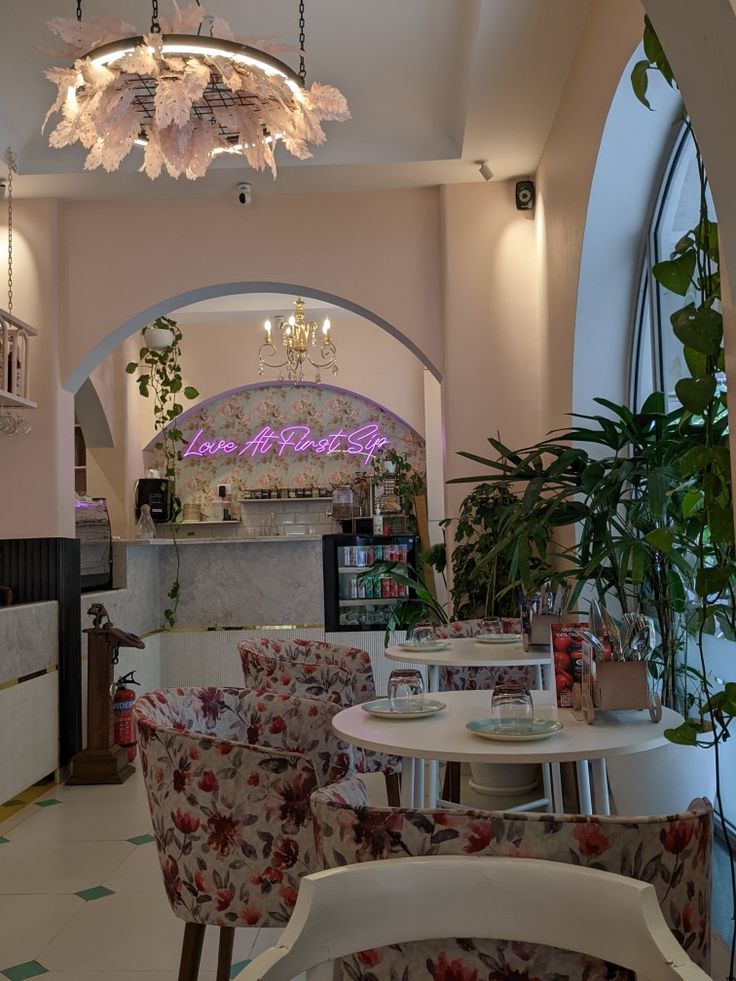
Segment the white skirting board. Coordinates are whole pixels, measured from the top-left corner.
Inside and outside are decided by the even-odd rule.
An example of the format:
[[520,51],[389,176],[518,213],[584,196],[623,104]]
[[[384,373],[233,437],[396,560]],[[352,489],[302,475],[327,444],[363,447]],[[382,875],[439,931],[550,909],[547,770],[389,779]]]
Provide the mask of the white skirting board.
[[[265,636],[283,639],[325,640],[330,643],[358,647],[368,652],[371,658],[377,693],[384,694],[389,673],[394,667],[411,666],[389,661],[384,656],[384,635],[382,631],[366,632],[326,633],[320,628],[288,628],[284,629],[253,629],[161,632],[158,636],[161,646],[161,687],[229,686],[240,687],[243,682],[238,647],[242,639]],[[403,640],[404,634],[396,634],[397,642]]]
[[56,770],[58,763],[58,673],[54,670],[22,683],[0,690],[0,745],[4,747],[0,757],[0,802],[4,802]]

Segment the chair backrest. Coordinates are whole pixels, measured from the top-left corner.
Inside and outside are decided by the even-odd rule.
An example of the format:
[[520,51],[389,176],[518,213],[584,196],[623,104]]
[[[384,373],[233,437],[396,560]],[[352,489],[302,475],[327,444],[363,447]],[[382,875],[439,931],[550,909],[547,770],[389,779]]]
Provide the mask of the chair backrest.
[[[447,665],[440,667],[440,689],[444,691],[467,690],[491,690],[498,682],[519,682],[531,688],[534,683],[534,675],[533,668],[525,666],[484,667],[458,666]],[[463,621],[454,621],[447,624],[440,624],[435,627],[435,633],[439,638],[447,639],[479,636],[483,622],[480,618]],[[519,624],[517,620],[510,618],[502,618],[511,626]]]
[[375,698],[375,687],[369,654],[363,649],[317,641],[262,639],[245,639],[238,645],[246,688],[252,687],[309,697],[326,699],[343,708]]
[[[674,936],[696,963],[708,971],[710,964],[712,810],[707,801],[694,801],[689,810],[678,815],[630,818],[485,811],[456,808],[415,810],[369,806],[364,784],[355,777],[316,791],[311,800],[318,862],[323,869],[376,860],[433,855],[469,855],[520,859],[535,858],[622,874],[652,884]],[[490,961],[538,977],[554,974],[581,979],[589,972],[571,955],[542,948],[526,951],[523,957],[504,939],[483,948],[469,942],[440,950],[403,950],[399,957],[393,949],[377,953],[373,973],[384,979],[402,961],[422,964],[445,955],[464,964],[470,974]],[[359,978],[365,965],[353,958],[349,974]],[[570,898],[570,915],[575,915],[577,900]]]
[[143,772],[166,891],[174,913],[185,921],[223,926],[286,924],[294,904],[301,875],[316,869],[309,797],[314,789],[350,770],[350,750],[335,737],[330,724],[337,708],[325,702],[243,689],[196,688],[153,691],[138,699],[134,708]]
[[[306,971],[307,979],[331,977],[324,967],[347,955],[394,944],[466,936],[485,938],[503,937],[520,945],[530,942],[568,950],[610,962],[615,960],[651,981],[705,981],[708,976],[689,959],[666,926],[653,886],[612,873],[536,860],[520,861],[500,858],[437,857],[400,859],[394,862],[349,866],[305,877],[292,919],[276,945],[256,959],[238,976],[244,981],[287,981]],[[569,910],[570,899],[574,899],[574,916]]]

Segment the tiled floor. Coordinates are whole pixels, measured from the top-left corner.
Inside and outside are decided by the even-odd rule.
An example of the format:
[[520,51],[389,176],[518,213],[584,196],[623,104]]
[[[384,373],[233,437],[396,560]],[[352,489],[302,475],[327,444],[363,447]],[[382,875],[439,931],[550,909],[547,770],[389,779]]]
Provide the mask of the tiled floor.
[[[120,787],[54,787],[42,798],[0,824],[0,981],[20,981],[41,976],[47,981],[176,981],[183,923],[173,916],[163,890],[140,772]],[[276,940],[279,929],[241,929],[236,932],[232,977],[237,977],[246,962]],[[201,981],[215,981],[217,931],[209,929],[203,956]]]
[[[41,976],[46,981],[176,981],[183,924],[172,915],[163,889],[140,771],[119,787],[51,787],[44,796],[0,824],[0,981],[21,981]],[[247,962],[277,940],[280,929],[237,929],[231,977],[236,978]],[[215,981],[217,931],[208,929],[199,981]],[[725,944],[715,935],[712,977],[720,981],[728,975]],[[371,786],[371,795],[377,799],[380,788]]]

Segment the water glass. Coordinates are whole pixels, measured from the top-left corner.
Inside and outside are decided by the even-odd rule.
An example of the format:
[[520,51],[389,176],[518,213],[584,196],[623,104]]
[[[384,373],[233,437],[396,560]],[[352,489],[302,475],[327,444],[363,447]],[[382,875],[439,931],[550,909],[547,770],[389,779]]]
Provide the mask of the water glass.
[[424,645],[434,643],[436,639],[435,630],[431,624],[420,624],[415,627],[413,632],[412,639],[413,643],[417,645]]
[[411,709],[413,699],[423,696],[425,692],[424,680],[420,672],[415,669],[398,669],[392,671],[389,677],[387,687],[387,695],[393,711],[405,712]]
[[501,617],[487,617],[482,620],[480,626],[482,635],[496,635],[503,634],[503,625]]
[[534,717],[534,709],[532,697],[528,688],[520,683],[500,683],[494,688],[491,701],[491,718],[497,721],[499,727],[511,733],[523,733],[531,731],[531,727]]

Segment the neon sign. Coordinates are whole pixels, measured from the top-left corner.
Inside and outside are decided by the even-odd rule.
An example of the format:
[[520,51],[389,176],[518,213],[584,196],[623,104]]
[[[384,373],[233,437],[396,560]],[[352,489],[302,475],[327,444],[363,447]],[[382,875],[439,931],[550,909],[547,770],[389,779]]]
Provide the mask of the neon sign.
[[245,442],[240,444],[226,439],[202,439],[205,430],[200,429],[182,453],[182,457],[211,457],[221,455],[249,456],[253,458],[273,452],[281,458],[286,452],[301,453],[311,452],[320,455],[343,453],[362,457],[367,465],[375,454],[392,441],[382,434],[377,424],[367,424],[351,432],[340,430],[319,438],[313,438],[310,427],[302,425],[289,426],[278,432],[267,426]]

